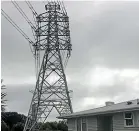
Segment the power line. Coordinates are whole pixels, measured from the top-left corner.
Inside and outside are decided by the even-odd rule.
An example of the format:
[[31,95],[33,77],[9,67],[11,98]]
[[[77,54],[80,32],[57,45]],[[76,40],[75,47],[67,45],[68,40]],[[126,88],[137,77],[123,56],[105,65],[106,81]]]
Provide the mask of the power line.
[[64,64],[64,68],[66,68],[69,58],[68,54],[67,56]]
[[[40,52],[38,52],[35,48],[35,65],[36,75],[36,79],[37,79],[39,67],[40,65]],[[38,22],[37,24],[36,18],[38,15],[31,3],[29,1],[25,1],[29,8],[33,14],[33,18],[37,29],[38,26]],[[35,40],[37,41],[37,37]]]
[[32,23],[24,12],[21,8],[16,1],[11,1],[16,8],[25,19],[29,25],[30,25],[32,29],[34,29],[35,32],[36,28]]
[[37,25],[36,17],[39,15],[37,13],[30,2],[29,1],[25,1],[29,8],[33,14],[33,17],[36,27]]
[[24,18],[31,27],[33,36],[36,41],[36,37],[35,32],[36,28],[32,23],[24,12],[21,8],[16,1],[11,1],[12,3],[19,12]]
[[65,2],[61,1],[65,14],[67,15],[67,13],[66,9],[64,5],[64,3]]
[[25,1],[28,6],[31,10],[34,15],[37,16],[38,16],[37,12],[35,10],[32,5],[29,1]]
[[46,5],[45,1],[42,1],[44,5]]
[[13,25],[13,28],[14,26],[16,30],[29,42],[29,46],[33,55],[34,55],[34,51],[33,51],[32,47],[34,44],[34,42],[22,31],[24,30],[20,30],[22,29],[9,17],[1,8],[1,12],[4,17]]
[[60,5],[62,8],[63,13],[67,15],[67,14],[63,1],[57,0],[57,1]]

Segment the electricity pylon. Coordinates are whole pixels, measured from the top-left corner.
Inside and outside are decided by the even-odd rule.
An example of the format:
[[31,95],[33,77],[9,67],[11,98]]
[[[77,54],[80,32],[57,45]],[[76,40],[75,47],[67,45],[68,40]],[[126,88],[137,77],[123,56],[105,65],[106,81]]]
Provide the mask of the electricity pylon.
[[38,76],[35,89],[33,92],[33,96],[28,114],[28,116],[25,124],[24,131],[32,131],[41,129],[41,125],[45,122],[47,118],[53,109],[55,108],[57,112],[61,115],[72,113],[73,111],[68,89],[66,77],[64,71],[64,62],[67,62],[67,60],[70,56],[71,50],[70,36],[69,25],[69,19],[63,5],[58,2],[47,2],[49,4],[45,5],[46,12],[41,14],[36,17],[37,25],[36,34],[36,38],[37,38],[36,42],[33,46],[35,50],[35,54],[37,58],[40,57],[40,52],[44,53],[42,60],[41,66],[39,69]]

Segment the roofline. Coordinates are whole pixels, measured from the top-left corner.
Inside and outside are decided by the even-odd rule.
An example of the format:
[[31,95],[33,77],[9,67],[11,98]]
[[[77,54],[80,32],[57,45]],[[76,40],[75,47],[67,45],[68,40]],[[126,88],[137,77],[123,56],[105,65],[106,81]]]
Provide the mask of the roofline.
[[132,111],[130,110],[134,111],[139,110],[139,107],[133,107],[135,108],[125,109],[115,110],[111,111],[113,110],[109,111],[102,112],[90,113],[83,114],[73,115],[72,114],[65,116],[61,116],[55,117],[59,119],[63,119],[74,118],[84,116],[93,116],[98,115],[111,114],[121,112]]

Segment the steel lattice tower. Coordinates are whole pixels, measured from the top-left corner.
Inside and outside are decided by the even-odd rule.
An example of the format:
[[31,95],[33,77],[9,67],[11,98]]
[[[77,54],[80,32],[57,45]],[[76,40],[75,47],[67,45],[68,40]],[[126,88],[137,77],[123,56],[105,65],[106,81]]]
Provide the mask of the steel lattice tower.
[[42,50],[44,53],[42,60],[41,66],[39,70],[38,76],[35,89],[33,93],[33,96],[28,114],[28,116],[25,124],[24,131],[30,131],[39,130],[41,127],[41,123],[45,122],[47,118],[53,109],[54,107],[59,114],[59,115],[68,114],[73,112],[70,98],[66,79],[63,66],[64,61],[62,56],[63,52],[66,54],[66,58],[69,58],[71,49],[70,37],[69,24],[69,20],[67,14],[68,13],[64,13],[63,9],[59,3],[60,2],[49,2],[47,3],[49,4],[45,5],[46,12],[41,14],[36,17],[37,23],[37,28],[36,32],[37,40],[35,45],[34,43],[34,48],[37,55],[37,57]]

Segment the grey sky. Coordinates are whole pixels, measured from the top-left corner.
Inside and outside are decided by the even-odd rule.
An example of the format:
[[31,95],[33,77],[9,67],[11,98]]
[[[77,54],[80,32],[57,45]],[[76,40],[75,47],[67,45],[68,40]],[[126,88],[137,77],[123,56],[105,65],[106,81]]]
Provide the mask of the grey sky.
[[[64,2],[70,19],[71,38],[73,47],[72,55],[66,69],[66,73],[68,80],[69,89],[73,89],[73,97],[72,99],[74,111],[77,111],[104,105],[104,101],[111,100],[118,102],[125,100],[134,99],[138,97],[139,91],[139,39],[139,2],[101,2],[96,0],[91,2]],[[26,114],[28,111],[30,102],[32,97],[28,90],[34,89],[35,83],[35,76],[34,61],[27,42],[2,16],[2,36],[1,34],[2,42],[2,77],[7,86],[8,110],[21,112]],[[31,31],[28,25],[16,10],[10,2],[2,2],[2,9],[9,14],[20,27],[32,38]],[[33,6],[40,14],[44,6],[42,2],[32,2]],[[24,2],[19,2],[22,7],[31,19],[32,16]],[[54,114],[50,117],[53,118],[58,115]]]

